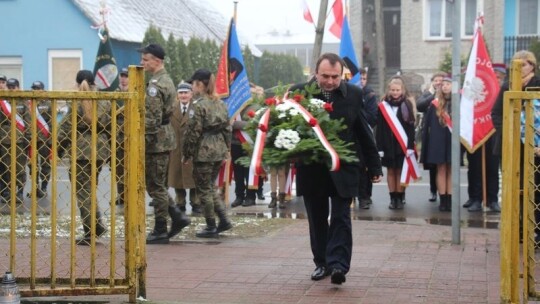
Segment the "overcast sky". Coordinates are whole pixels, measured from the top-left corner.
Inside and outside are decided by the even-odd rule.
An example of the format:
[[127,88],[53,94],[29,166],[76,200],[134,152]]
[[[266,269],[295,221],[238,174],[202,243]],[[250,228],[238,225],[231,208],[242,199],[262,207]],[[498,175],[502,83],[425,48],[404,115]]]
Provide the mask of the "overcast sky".
[[[310,34],[315,35],[314,30],[314,26],[303,19],[301,0],[237,0],[237,26],[238,30],[251,39],[255,39],[260,35],[276,30],[283,32],[290,30],[292,34]],[[227,19],[233,17],[234,8],[234,4],[233,0],[206,0],[226,17]],[[315,22],[318,16],[320,0],[307,0],[308,5]],[[329,6],[332,5],[333,1],[329,1]]]

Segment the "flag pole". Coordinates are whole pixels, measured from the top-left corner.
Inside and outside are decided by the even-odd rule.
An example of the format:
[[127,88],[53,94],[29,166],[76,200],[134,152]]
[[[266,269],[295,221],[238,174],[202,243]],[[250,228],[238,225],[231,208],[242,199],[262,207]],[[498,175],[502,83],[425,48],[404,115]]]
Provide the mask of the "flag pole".
[[482,190],[483,196],[482,194],[483,204],[482,204],[484,211],[487,205],[487,186],[486,159],[485,145],[486,144],[482,145]]
[[[226,160],[225,161],[224,175],[223,192],[223,200],[226,208],[230,207],[229,206],[230,186],[230,180],[229,178],[230,174],[230,170],[232,159],[231,153],[229,148],[229,154]],[[238,1],[233,1],[234,5],[233,15],[233,19],[236,25],[237,19],[237,11]]]

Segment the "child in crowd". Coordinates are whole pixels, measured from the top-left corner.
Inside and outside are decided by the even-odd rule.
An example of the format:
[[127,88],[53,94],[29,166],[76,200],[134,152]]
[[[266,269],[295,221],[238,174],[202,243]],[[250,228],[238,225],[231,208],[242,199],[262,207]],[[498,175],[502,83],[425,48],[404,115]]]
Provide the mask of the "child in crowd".
[[437,91],[436,97],[428,108],[425,114],[422,141],[422,145],[421,162],[426,166],[436,166],[437,170],[437,186],[440,197],[439,211],[451,211],[451,130],[452,126],[451,115],[451,100],[452,80],[446,76],[443,80],[441,89]]
[[376,142],[383,166],[387,168],[387,181],[391,200],[389,207],[391,209],[403,209],[404,202],[405,186],[401,182],[401,178],[402,170],[406,157],[414,153],[415,145],[414,139],[415,135],[415,128],[416,106],[414,100],[409,94],[402,78],[398,76],[393,76],[388,84],[386,93],[379,105],[379,112],[377,123]]

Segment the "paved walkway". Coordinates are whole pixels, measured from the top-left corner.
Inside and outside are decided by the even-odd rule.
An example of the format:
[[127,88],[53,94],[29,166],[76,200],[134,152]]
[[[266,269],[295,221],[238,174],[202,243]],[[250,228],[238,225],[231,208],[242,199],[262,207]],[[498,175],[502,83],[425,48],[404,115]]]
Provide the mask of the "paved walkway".
[[147,247],[147,299],[152,302],[197,303],[428,303],[499,303],[499,231],[494,229],[462,228],[462,245],[451,245],[451,227],[425,224],[408,224],[388,222],[353,221],[354,248],[351,269],[344,284],[340,286],[331,284],[329,278],[318,282],[310,281],[310,274],[314,267],[309,247],[308,226],[306,220],[298,220],[282,229],[260,238],[240,239],[230,236],[224,236],[214,243],[182,242]]

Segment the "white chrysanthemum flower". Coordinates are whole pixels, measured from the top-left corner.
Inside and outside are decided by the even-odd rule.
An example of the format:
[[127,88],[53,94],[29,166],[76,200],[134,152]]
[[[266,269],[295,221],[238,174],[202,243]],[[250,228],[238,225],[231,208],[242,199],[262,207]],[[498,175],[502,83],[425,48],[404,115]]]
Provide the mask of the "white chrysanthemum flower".
[[301,114],[299,112],[299,111],[293,108],[289,110],[289,115],[294,116]]
[[289,150],[293,150],[300,141],[300,138],[298,132],[293,130],[280,130],[278,134],[274,143],[275,148],[283,148]]
[[285,112],[291,108],[292,107],[288,104],[284,103],[281,103],[276,106],[276,110],[280,112]]
[[310,98],[310,104],[317,107],[318,108],[323,108],[323,106],[325,102],[322,100],[316,98],[312,98],[311,100]]

